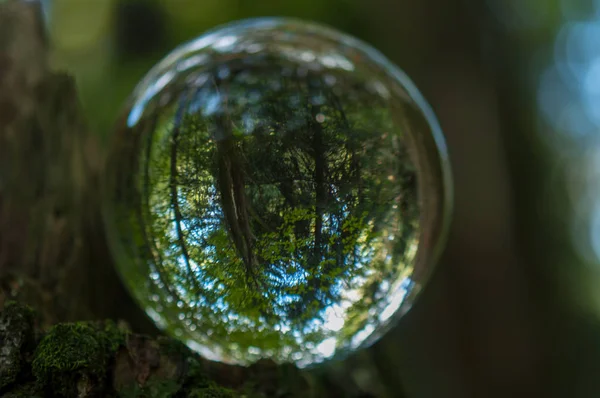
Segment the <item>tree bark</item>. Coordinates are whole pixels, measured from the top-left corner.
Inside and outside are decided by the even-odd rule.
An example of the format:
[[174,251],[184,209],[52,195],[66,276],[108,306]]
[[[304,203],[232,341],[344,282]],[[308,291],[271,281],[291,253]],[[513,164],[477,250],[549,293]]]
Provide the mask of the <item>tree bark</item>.
[[157,334],[155,326],[134,303],[117,276],[106,243],[100,210],[100,187],[104,156],[96,137],[86,130],[73,79],[65,74],[51,71],[47,59],[47,49],[41,12],[37,5],[16,1],[9,1],[0,5],[0,282],[0,303],[9,298],[16,298],[39,309],[45,325],[63,321],[111,318],[128,320],[140,332]]

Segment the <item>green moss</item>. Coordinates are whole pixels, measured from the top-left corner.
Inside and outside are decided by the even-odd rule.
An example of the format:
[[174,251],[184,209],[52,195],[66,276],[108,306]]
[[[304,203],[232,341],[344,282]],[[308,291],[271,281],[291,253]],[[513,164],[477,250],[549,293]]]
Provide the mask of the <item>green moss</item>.
[[203,368],[199,359],[194,355],[190,355],[187,359],[187,363],[188,367],[187,370],[186,379],[196,384],[201,383],[204,385],[209,381],[206,378],[205,372]]
[[15,382],[25,366],[25,356],[28,350],[32,350],[34,342],[33,326],[34,320],[34,311],[29,307],[9,300],[5,305],[0,317],[0,390]]
[[101,386],[106,374],[108,361],[114,350],[121,343],[114,341],[115,336],[119,337],[113,328],[109,328],[110,333],[86,323],[67,323],[54,326],[44,337],[35,351],[35,358],[32,363],[32,371],[39,383],[43,385],[46,389],[63,396],[75,396],[78,391],[93,391]]
[[178,394],[177,397],[188,398],[225,398],[245,396],[237,394],[232,390],[218,385],[214,382],[209,380],[206,375],[201,362],[198,356],[185,347],[189,354],[187,358],[187,370],[185,379],[182,390],[188,393],[184,394]]
[[214,384],[210,384],[207,386],[202,388],[198,388],[191,390],[187,397],[190,398],[233,398],[237,395],[234,395],[234,391],[223,387],[218,386]]
[[187,358],[187,369],[185,377],[183,383],[183,387],[185,391],[197,389],[206,388],[210,382],[206,376],[199,360],[192,355]]
[[126,336],[127,332],[120,328],[113,320],[108,320],[103,323],[103,327],[100,329],[103,333],[105,338],[108,342],[108,348],[111,353],[115,353],[120,347],[125,345],[126,341]]

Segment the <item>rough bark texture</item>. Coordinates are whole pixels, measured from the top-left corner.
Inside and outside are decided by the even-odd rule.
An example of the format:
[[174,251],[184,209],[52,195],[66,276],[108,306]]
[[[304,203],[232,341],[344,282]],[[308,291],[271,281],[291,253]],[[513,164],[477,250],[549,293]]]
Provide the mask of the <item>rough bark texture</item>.
[[[333,386],[333,380],[343,376],[310,377],[292,366],[278,366],[266,360],[249,367],[230,366],[205,360],[178,343],[160,336],[155,326],[132,300],[117,276],[106,244],[100,210],[100,178],[103,168],[103,154],[100,146],[86,129],[73,80],[67,75],[50,71],[40,9],[32,2],[10,0],[0,4],[0,310],[0,397],[204,397],[254,396],[267,397],[318,396],[364,396],[345,379],[344,390]],[[127,320],[121,325],[99,319]]]
[[43,24],[39,8],[28,2],[8,1],[0,5],[0,283],[0,303],[7,298],[17,298],[39,310],[46,325],[64,321],[110,318],[127,320],[136,326],[136,331],[157,334],[154,326],[133,302],[116,275],[105,241],[99,209],[100,181],[103,165],[102,151],[94,136],[87,132],[72,78],[62,73],[55,73],[49,69]]

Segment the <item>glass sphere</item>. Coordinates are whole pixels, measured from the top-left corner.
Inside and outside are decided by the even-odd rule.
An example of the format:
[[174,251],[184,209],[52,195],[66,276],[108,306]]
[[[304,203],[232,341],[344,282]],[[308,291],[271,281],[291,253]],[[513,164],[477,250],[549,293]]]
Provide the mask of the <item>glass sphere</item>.
[[376,50],[356,39],[326,27],[297,20],[272,18],[242,21],[221,27],[175,49],[146,75],[132,94],[112,141],[106,181],[105,217],[109,241],[121,276],[135,298],[160,327],[210,359],[245,365],[261,358],[307,366],[369,345],[406,313],[426,280],[441,248],[449,217],[450,177],[444,141],[432,112],[408,78]]

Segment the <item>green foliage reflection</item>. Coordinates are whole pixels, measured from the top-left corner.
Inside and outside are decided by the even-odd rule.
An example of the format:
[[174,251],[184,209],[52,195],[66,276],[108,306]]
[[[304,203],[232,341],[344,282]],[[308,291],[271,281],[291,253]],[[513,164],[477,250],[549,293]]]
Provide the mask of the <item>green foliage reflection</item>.
[[300,68],[288,59],[273,59],[260,54],[232,59],[181,77],[162,98],[163,106],[147,113],[126,137],[137,156],[132,164],[122,159],[117,167],[134,180],[119,179],[119,233],[128,239],[129,258],[136,259],[135,268],[123,267],[122,272],[144,302],[148,312],[165,328],[208,355],[224,361],[247,362],[266,356],[276,360],[309,363],[328,357],[335,351],[357,347],[395,312],[409,286],[418,243],[420,214],[415,166],[401,127],[393,121],[389,95],[382,95],[381,83],[340,69],[324,70]]

